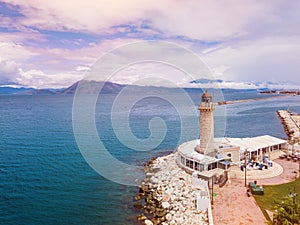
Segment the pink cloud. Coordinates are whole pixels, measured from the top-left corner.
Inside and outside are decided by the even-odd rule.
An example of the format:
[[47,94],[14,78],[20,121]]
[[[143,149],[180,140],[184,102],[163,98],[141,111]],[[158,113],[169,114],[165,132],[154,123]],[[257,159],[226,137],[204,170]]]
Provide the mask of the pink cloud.
[[[243,0],[239,1],[229,0],[213,0],[209,1],[199,0],[182,1],[170,0],[158,1],[142,0],[119,1],[101,0],[88,0],[84,1],[70,0],[27,0],[4,0],[8,4],[17,5],[19,11],[24,17],[11,18],[1,16],[0,21],[0,26],[18,31],[14,33],[1,32],[0,37],[0,55],[4,60],[13,61],[23,71],[40,71],[40,73],[31,73],[39,79],[32,79],[32,84],[41,80],[44,75],[46,81],[50,79],[46,74],[50,74],[62,81],[71,74],[76,74],[79,65],[92,65],[97,59],[110,50],[124,44],[137,40],[141,37],[152,37],[157,35],[163,39],[172,41],[185,46],[196,53],[204,55],[205,59],[222,78],[250,78],[259,75],[261,71],[270,72],[266,67],[279,71],[275,76],[279,77],[284,72],[289,72],[291,79],[298,71],[297,60],[299,49],[299,15],[300,2],[296,1],[287,2],[283,0],[273,1]],[[51,31],[65,31],[99,35],[99,40],[94,40],[87,44],[81,46],[80,40],[61,40],[61,43],[68,45],[70,41],[79,48],[71,49],[50,46],[46,35],[41,34],[38,30]],[[114,33],[124,33],[125,38],[115,38]],[[194,40],[206,42],[201,46],[192,44]],[[135,32],[125,25],[134,25]],[[211,46],[204,46],[208,42],[216,42]],[[143,27],[145,22],[148,27]],[[29,77],[25,82],[29,83]]]
[[47,0],[40,1],[36,0],[25,1],[18,0],[4,0],[8,3],[18,5],[21,13],[26,16],[19,18],[15,21],[22,26],[29,26],[47,30],[63,30],[78,31],[102,34],[112,32],[111,27],[113,26],[131,23],[137,25],[142,21],[147,21],[152,28],[159,30],[166,35],[179,35],[202,40],[218,40],[226,38],[235,37],[246,36],[258,31],[266,25],[275,30],[278,23],[289,25],[294,21],[289,21],[287,16],[298,18],[297,11],[292,9],[299,7],[298,3],[290,3],[285,4],[284,1],[259,1],[247,0],[239,1],[229,0],[225,1],[215,0],[208,1],[202,0],[180,1],[165,0],[159,2],[147,0],[114,1],[104,0],[69,1]]

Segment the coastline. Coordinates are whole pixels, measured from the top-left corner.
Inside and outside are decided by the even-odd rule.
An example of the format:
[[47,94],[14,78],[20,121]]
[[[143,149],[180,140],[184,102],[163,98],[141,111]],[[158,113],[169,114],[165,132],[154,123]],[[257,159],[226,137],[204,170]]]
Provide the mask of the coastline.
[[[141,184],[139,188],[139,193],[135,197],[136,202],[135,207],[144,210],[143,214],[139,215],[137,219],[148,225],[155,224],[169,225],[186,224],[198,224],[205,225],[212,224],[212,213],[207,212],[212,208],[210,206],[208,210],[196,210],[196,197],[198,192],[201,191],[201,187],[192,185],[192,176],[188,174],[178,166],[176,161],[177,153],[176,152],[151,160],[145,167],[146,178]],[[143,199],[145,203],[142,203]]]

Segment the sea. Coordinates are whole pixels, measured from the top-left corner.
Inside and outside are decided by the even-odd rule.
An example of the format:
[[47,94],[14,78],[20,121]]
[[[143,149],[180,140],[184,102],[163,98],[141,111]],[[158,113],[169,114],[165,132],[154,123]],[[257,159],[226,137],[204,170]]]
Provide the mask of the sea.
[[[133,197],[138,193],[138,187],[121,184],[111,181],[108,176],[103,176],[92,168],[82,155],[75,138],[73,127],[73,95],[0,95],[0,224],[26,225],[51,224],[93,224],[106,225],[113,224],[122,225],[137,224],[136,217],[141,212],[133,208]],[[126,164],[142,166],[152,158],[173,152],[181,142],[199,138],[199,117],[196,106],[200,103],[201,90],[187,91],[192,103],[187,104],[179,98],[169,101],[158,94],[144,93],[142,99],[136,100],[137,95],[128,93],[123,103],[124,111],[114,105],[119,94],[102,94],[95,104],[95,123],[99,137],[111,156]],[[236,137],[252,137],[260,135],[270,135],[280,138],[286,138],[283,127],[276,113],[278,109],[289,109],[296,113],[300,113],[300,96],[290,96],[274,98],[276,95],[263,95],[254,90],[223,90],[225,101],[243,99],[272,97],[263,100],[216,106],[215,113],[215,136]],[[164,135],[152,149],[145,151],[140,151],[134,148],[134,139],[128,144],[121,140],[134,136],[138,139],[145,139],[156,133]],[[151,125],[153,118],[161,118],[157,121],[164,124],[162,126]],[[127,118],[128,125],[122,120],[112,123],[113,118]],[[128,114],[125,106],[131,106]],[[174,93],[168,93],[170,97]]]

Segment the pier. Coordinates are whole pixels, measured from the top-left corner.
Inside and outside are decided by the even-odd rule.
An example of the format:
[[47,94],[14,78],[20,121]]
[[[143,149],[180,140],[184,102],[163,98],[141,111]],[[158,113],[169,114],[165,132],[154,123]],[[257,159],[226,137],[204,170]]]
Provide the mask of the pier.
[[278,110],[277,113],[283,125],[288,138],[290,144],[295,144],[299,142],[300,140],[300,115],[296,114],[294,114],[289,110]]
[[291,96],[289,95],[278,95],[274,96],[264,97],[257,98],[243,99],[237,100],[221,101],[214,104],[219,105],[226,105],[231,104],[242,103],[256,101],[267,100],[271,100],[275,98],[277,99],[278,98],[285,98]]

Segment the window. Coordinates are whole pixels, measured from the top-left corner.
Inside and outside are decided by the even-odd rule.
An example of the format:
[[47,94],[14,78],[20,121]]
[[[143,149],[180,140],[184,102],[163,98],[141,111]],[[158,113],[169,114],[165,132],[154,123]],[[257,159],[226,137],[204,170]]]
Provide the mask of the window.
[[195,164],[195,170],[202,172],[204,169],[204,165],[200,163],[196,162],[194,162]]
[[185,165],[185,158],[182,156],[180,156],[181,164]]
[[186,166],[192,169],[193,169],[193,161],[186,159]]
[[217,168],[217,163],[213,163],[208,165],[208,170],[211,170]]
[[199,164],[199,170],[200,172],[204,171],[204,165],[203,164]]
[[199,170],[199,163],[198,162],[194,162],[195,164],[195,170]]

